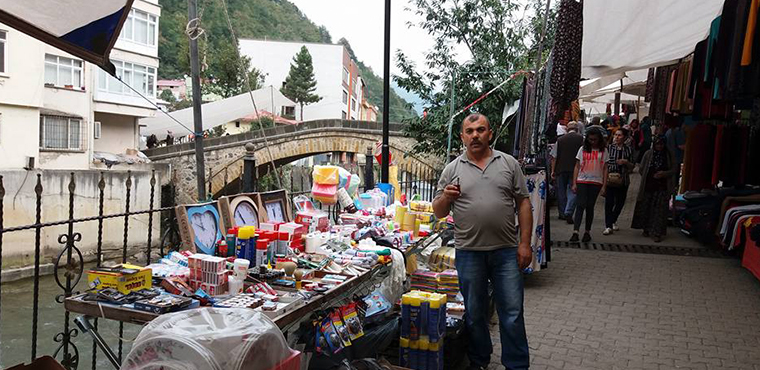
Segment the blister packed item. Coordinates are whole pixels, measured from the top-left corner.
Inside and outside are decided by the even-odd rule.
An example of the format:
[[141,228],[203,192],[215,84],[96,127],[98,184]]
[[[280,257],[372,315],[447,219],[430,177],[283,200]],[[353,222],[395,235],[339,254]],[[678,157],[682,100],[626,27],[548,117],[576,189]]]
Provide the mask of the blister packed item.
[[321,184],[315,182],[312,187],[312,196],[315,200],[320,202],[325,205],[331,205],[337,203],[337,187],[332,184]]
[[288,360],[293,354],[279,328],[265,314],[245,308],[200,308],[196,309],[162,315],[146,325],[135,340],[132,349],[123,362],[122,369],[129,370],[165,369],[178,370],[228,370],[270,370]]

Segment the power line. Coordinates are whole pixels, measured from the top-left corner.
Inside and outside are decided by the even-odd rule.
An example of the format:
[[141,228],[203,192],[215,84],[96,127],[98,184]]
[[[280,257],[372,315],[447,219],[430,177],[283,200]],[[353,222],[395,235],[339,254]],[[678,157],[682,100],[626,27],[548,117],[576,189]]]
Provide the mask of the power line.
[[121,77],[115,76],[115,79],[122,83],[139,96],[141,97],[149,103],[159,111],[160,111],[166,115],[175,122],[193,134],[198,135],[198,133],[196,133],[192,130],[187,127],[178,120],[163,110],[156,104],[137,90],[121,79]]

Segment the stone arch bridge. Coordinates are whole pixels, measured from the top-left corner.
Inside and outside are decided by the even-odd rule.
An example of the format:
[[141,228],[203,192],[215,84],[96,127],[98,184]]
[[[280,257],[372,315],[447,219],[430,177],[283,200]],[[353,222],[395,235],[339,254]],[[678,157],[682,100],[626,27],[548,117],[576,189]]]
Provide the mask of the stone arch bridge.
[[[250,143],[255,145],[255,155],[258,175],[263,175],[271,169],[270,154],[274,161],[276,168],[296,160],[318,154],[336,152],[365,153],[368,147],[374,147],[378,141],[382,140],[382,123],[375,122],[340,120],[311,120],[297,125],[273,127],[265,130],[264,136],[258,131],[212,138],[204,140],[204,150],[207,175],[207,187],[212,195],[220,193],[228,183],[241,177],[244,158],[246,153],[245,144]],[[174,172],[175,184],[177,188],[177,202],[189,203],[195,202],[197,181],[196,177],[194,143],[185,143],[151,149],[144,152],[152,161],[171,164]],[[390,148],[394,163],[399,165],[434,171],[439,170],[443,165],[442,159],[411,154],[411,150],[415,143],[414,139],[403,136],[401,124],[391,123],[390,128]]]

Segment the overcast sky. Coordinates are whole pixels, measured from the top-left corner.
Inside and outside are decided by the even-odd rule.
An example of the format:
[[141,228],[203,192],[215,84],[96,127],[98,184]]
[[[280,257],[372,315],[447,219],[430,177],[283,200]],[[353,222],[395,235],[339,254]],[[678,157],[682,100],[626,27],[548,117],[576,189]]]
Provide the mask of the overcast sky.
[[[344,37],[348,40],[359,59],[371,67],[376,74],[381,77],[383,72],[384,16],[384,0],[290,0],[311,20],[318,25],[322,25],[327,28],[335,42]],[[393,0],[391,16],[391,74],[398,74],[399,70],[395,66],[394,56],[397,49],[402,50],[421,67],[425,59],[423,52],[430,49],[433,44],[432,37],[418,27],[408,28],[406,23],[410,21],[417,23],[418,17],[411,12],[403,9],[408,6],[408,0]]]

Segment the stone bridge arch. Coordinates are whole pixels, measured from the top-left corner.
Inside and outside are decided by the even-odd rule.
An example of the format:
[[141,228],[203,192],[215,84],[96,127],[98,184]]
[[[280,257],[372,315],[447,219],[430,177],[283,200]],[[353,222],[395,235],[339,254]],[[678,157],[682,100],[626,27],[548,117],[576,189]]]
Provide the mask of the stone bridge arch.
[[[280,126],[265,130],[266,135],[262,136],[259,131],[204,140],[204,150],[207,173],[207,188],[212,195],[219,192],[229,183],[241,176],[243,159],[246,153],[245,144],[252,143],[255,148],[254,154],[259,174],[267,173],[271,167],[269,162],[274,158],[275,168],[299,159],[328,152],[340,152],[365,153],[368,147],[373,147],[382,137],[382,126],[376,122],[371,122],[340,120],[323,120],[306,122],[293,126]],[[196,180],[194,148],[192,143],[152,149],[145,152],[154,162],[171,163],[174,171],[178,202],[194,202],[196,197]],[[439,170],[443,163],[440,158],[426,157],[410,154],[416,140],[403,136],[400,125],[392,123],[390,137],[390,150],[395,163],[401,166],[412,166],[433,171]]]

